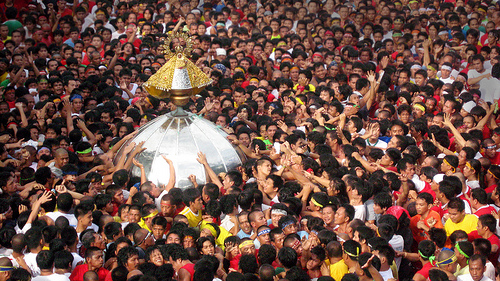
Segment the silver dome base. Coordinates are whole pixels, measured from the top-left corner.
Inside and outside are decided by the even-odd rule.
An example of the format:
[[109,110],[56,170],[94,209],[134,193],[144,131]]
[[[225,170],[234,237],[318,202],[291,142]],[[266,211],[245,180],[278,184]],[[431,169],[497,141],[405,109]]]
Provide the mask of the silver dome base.
[[[134,138],[125,143],[115,156],[115,164],[122,155],[124,147],[131,142],[139,143],[145,141],[143,147],[147,149],[135,157],[144,167],[147,179],[158,185],[166,185],[170,178],[169,166],[162,156],[163,155],[172,160],[175,170],[176,182],[175,187],[186,189],[193,186],[188,177],[193,174],[198,184],[206,184],[206,175],[204,167],[197,160],[197,153],[201,151],[205,154],[209,164],[216,174],[232,170],[243,163],[245,157],[241,150],[230,143],[227,139],[227,134],[213,123],[194,114],[186,112],[178,107],[176,111],[159,116],[142,127]],[[141,173],[139,168],[132,166],[131,175],[140,177]]]

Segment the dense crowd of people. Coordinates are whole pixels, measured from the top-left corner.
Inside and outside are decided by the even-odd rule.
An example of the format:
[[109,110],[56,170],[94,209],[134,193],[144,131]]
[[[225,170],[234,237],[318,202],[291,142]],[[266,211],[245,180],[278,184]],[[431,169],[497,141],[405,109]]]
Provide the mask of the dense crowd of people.
[[[159,281],[168,280],[191,281],[278,281],[359,281],[432,280],[486,281],[499,280],[500,138],[498,103],[500,96],[500,6],[498,1],[334,0],[229,0],[225,1],[173,0],[74,0],[6,0],[0,3],[0,232],[0,281]],[[184,109],[208,119],[228,134],[228,140],[247,156],[243,165],[226,173],[215,174],[202,151],[196,159],[206,172],[206,179],[189,178],[192,188],[176,187],[175,164],[165,155],[171,180],[164,186],[148,180],[144,165],[134,157],[144,152],[143,143],[130,142],[141,126],[177,107],[171,100],[153,97],[141,86],[167,62],[162,52],[183,40],[163,45],[168,36],[182,32],[190,34],[193,44],[192,60],[214,82],[189,100]],[[141,171],[140,178],[129,174],[132,166]]]

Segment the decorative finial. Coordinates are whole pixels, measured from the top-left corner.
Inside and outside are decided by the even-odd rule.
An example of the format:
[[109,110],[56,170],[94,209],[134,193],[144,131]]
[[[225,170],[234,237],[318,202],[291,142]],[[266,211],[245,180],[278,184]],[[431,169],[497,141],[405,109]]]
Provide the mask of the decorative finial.
[[[143,88],[153,96],[160,98],[171,98],[176,106],[183,106],[189,101],[189,97],[198,93],[204,88],[214,82],[205,73],[192,62],[189,58],[193,49],[193,44],[189,35],[183,32],[175,32],[169,34],[163,45],[163,53],[167,61],[164,65],[143,84]],[[173,52],[170,45],[173,45]]]

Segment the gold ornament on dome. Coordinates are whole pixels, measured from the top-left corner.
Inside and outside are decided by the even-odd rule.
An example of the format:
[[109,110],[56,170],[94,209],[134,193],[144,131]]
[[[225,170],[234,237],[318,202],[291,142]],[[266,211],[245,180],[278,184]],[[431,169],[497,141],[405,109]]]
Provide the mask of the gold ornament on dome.
[[[189,59],[193,50],[193,44],[189,34],[182,32],[172,32],[163,43],[163,52],[167,61],[164,65],[143,84],[143,88],[153,96],[160,98],[171,98],[174,103],[178,106],[183,106],[188,102],[191,95],[195,95],[214,81],[206,75],[206,74]],[[169,46],[173,44],[173,51]],[[182,45],[184,42],[185,46]]]

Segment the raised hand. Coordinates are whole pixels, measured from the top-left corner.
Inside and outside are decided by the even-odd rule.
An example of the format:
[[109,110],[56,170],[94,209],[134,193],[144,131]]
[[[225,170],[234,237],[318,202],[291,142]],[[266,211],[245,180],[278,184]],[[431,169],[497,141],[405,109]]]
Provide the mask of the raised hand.
[[134,165],[141,169],[144,167],[143,164],[142,164],[135,158],[133,158],[132,161]]
[[198,158],[196,159],[199,163],[203,165],[208,164],[206,157],[206,155],[202,152],[198,152]]
[[162,158],[169,164],[173,163],[172,162],[171,160],[164,155],[162,155]]
[[42,204],[43,204],[51,200],[51,192],[49,191],[44,191],[44,193],[42,195],[38,200],[39,203]]

